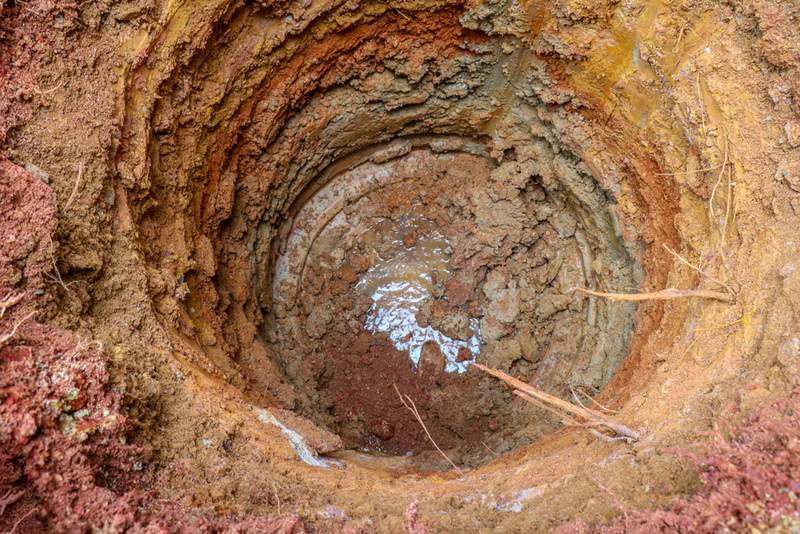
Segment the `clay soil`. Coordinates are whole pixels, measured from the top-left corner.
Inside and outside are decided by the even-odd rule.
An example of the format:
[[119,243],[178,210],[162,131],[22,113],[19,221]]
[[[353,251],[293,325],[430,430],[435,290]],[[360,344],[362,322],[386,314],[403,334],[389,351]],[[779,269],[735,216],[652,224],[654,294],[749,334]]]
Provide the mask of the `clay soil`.
[[[158,2],[0,0],[0,532],[647,532],[795,532],[800,511],[800,250],[800,4],[794,0],[486,2]],[[507,387],[475,371],[447,374],[435,349],[418,368],[382,334],[365,328],[370,305],[358,296],[359,276],[434,231],[429,227],[391,245],[358,237],[382,221],[413,221],[430,221],[452,247],[452,278],[442,279],[417,320],[459,337],[468,318],[481,322],[482,350],[461,356],[499,368],[570,401],[571,386],[587,392],[619,420],[642,433],[639,441],[606,440],[516,400]],[[324,234],[304,265],[299,303],[286,301],[271,282],[297,210],[329,180],[372,167],[392,168],[422,154],[431,161],[417,178],[369,191],[343,213],[352,234]],[[629,293],[674,289],[722,292],[729,300],[691,298],[620,305],[569,291],[574,286]],[[462,471],[453,470],[397,395],[395,387],[418,402],[433,437]]]

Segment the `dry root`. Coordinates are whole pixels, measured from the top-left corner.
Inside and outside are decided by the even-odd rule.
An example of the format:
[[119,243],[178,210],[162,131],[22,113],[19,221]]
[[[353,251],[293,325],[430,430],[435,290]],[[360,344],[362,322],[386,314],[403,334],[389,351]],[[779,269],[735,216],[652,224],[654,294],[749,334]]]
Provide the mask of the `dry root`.
[[736,299],[735,295],[715,291],[697,290],[686,290],[668,289],[656,292],[627,294],[621,293],[609,293],[597,292],[586,289],[574,287],[570,291],[576,291],[594,296],[606,298],[613,300],[630,301],[661,300],[666,300],[696,297],[712,299],[733,303]]
[[14,492],[13,490],[8,490],[4,496],[0,498],[0,517],[4,517],[3,516],[7,507],[15,503],[24,495],[23,491]]
[[[20,302],[24,296],[24,293],[20,292],[18,293],[10,293],[0,301],[0,318],[2,318],[7,310]],[[16,334],[18,329],[24,322],[35,314],[35,312],[31,312],[16,323],[10,332],[1,336],[0,337],[0,349],[4,347]],[[0,504],[2,504],[2,499],[0,499]]]
[[16,334],[19,327],[27,320],[33,316],[36,312],[30,312],[30,313],[17,322],[10,333],[0,336],[0,349],[4,347]]
[[431,442],[437,450],[453,467],[462,477],[464,477],[464,473],[442,450],[434,440],[423,421],[421,416],[413,400],[407,395],[403,396],[400,392],[396,384],[395,383],[394,387],[402,403],[414,416],[420,424]]
[[6,310],[12,307],[21,301],[25,294],[21,292],[15,294],[11,291],[7,296],[0,300],[0,319],[5,315]]
[[514,393],[525,400],[558,416],[564,426],[575,426],[587,429],[600,438],[607,440],[613,440],[622,439],[628,441],[637,441],[640,436],[639,432],[635,431],[600,412],[581,406],[577,406],[539,390],[503,372],[470,361],[471,365],[502,380],[515,389]]
[[73,190],[64,207],[61,212],[65,214],[77,196],[81,182],[82,177],[84,170],[84,166],[82,162],[79,165],[77,178],[73,188]]
[[697,272],[713,282],[725,288],[732,295],[737,293],[727,284],[715,278],[710,275],[705,271],[694,265],[689,262],[684,258],[665,244],[664,243],[664,248],[672,255],[677,259],[691,268],[697,271]]

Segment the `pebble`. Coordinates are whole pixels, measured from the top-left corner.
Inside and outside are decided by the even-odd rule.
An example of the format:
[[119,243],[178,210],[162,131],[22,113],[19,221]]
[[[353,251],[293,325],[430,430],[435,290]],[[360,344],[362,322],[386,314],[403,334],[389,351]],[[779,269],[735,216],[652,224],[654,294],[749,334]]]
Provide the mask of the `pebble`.
[[382,440],[389,440],[394,436],[395,432],[395,426],[392,424],[384,420],[374,424],[372,428],[372,433]]
[[459,363],[466,361],[473,361],[473,353],[467,348],[462,346],[459,347],[456,359],[456,362]]

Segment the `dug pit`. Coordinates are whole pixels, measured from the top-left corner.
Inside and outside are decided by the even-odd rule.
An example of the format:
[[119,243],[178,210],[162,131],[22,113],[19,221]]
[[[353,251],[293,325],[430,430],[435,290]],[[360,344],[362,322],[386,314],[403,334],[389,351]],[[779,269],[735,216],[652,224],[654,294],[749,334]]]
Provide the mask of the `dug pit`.
[[[212,0],[29,9],[19,3],[0,4],[0,13],[61,32],[65,64],[42,51],[8,64],[37,60],[41,73],[18,72],[0,97],[16,118],[2,123],[3,149],[16,176],[49,183],[49,235],[31,240],[28,254],[1,259],[8,295],[27,290],[39,321],[97,342],[126,415],[135,425],[130,437],[140,448],[142,485],[200,515],[224,521],[293,514],[313,531],[411,529],[417,517],[406,509],[417,498],[427,521],[440,531],[549,531],[568,520],[604,521],[628,507],[664,507],[697,490],[697,477],[665,449],[686,445],[719,421],[736,423],[797,385],[797,228],[798,182],[797,53],[793,30],[764,2],[538,2],[253,2]],[[470,364],[489,366],[576,406],[591,403],[637,431],[638,440],[605,440],[515,396],[507,385]],[[72,525],[84,507],[50,507],[53,524]],[[638,303],[591,296],[574,288],[610,294],[655,294]],[[87,415],[76,409],[57,416],[73,434]],[[102,489],[118,491],[109,474]]]
[[[550,394],[569,397],[571,389],[596,394],[614,373],[624,355],[633,325],[633,307],[628,304],[600,302],[572,292],[574,286],[609,289],[635,286],[636,263],[617,235],[602,237],[594,222],[599,219],[605,230],[612,228],[608,209],[587,226],[582,222],[589,211],[562,182],[553,165],[555,155],[545,139],[492,158],[488,147],[479,143],[438,137],[404,139],[370,154],[370,158],[326,179],[316,192],[293,210],[273,248],[278,251],[271,287],[273,305],[266,328],[272,350],[299,396],[294,408],[344,439],[345,447],[377,450],[412,456],[418,466],[424,465],[418,453],[435,448],[425,430],[463,466],[475,466],[540,437],[554,428],[545,412],[514,401],[508,388],[467,365],[475,361],[517,376]],[[596,187],[591,176],[574,171],[575,161],[561,163],[582,191]],[[411,396],[425,422],[425,429],[405,407],[399,394]],[[446,462],[437,451],[422,457],[428,462]]]

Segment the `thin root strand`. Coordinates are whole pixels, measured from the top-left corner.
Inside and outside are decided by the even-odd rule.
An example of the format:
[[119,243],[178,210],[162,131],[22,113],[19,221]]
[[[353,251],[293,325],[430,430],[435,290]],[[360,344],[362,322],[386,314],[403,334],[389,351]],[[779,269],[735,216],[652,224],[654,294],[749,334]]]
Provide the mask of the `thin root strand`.
[[19,327],[26,321],[30,318],[35,315],[35,311],[28,314],[15,324],[11,332],[0,337],[0,348],[3,348],[16,334]]

